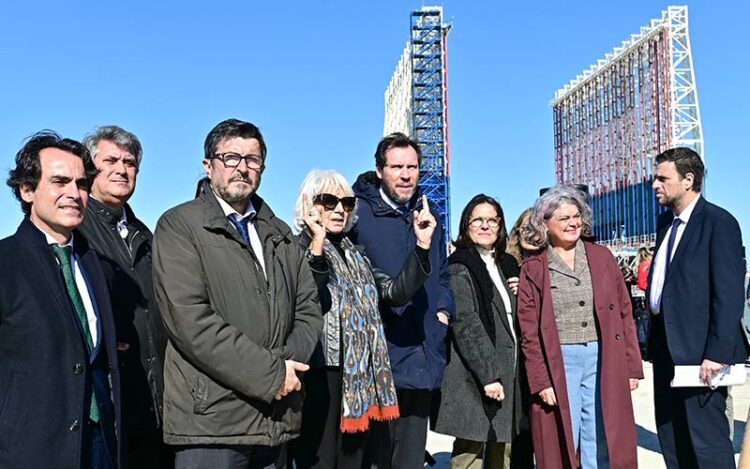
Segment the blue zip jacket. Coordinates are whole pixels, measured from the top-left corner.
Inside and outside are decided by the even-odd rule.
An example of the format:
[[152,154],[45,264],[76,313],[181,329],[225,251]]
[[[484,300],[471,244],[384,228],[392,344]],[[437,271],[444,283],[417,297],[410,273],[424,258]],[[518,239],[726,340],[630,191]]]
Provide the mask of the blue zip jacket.
[[[445,311],[451,318],[455,318],[455,308],[446,258],[446,244],[439,219],[433,236],[429,253],[432,273],[410,301],[397,308],[381,302],[380,308],[389,349],[392,370],[396,387],[403,389],[423,389],[432,390],[440,388],[446,363],[446,347],[448,327],[437,321],[437,311]],[[357,211],[358,221],[348,235],[352,242],[363,247],[372,264],[394,277],[398,275],[405,261],[412,253],[416,244],[416,238],[413,228],[413,209],[421,210],[421,199],[416,195],[409,205],[412,209],[405,215],[399,214],[380,197],[380,181],[372,170],[360,175],[353,187],[358,203]],[[432,213],[436,213],[431,204]]]

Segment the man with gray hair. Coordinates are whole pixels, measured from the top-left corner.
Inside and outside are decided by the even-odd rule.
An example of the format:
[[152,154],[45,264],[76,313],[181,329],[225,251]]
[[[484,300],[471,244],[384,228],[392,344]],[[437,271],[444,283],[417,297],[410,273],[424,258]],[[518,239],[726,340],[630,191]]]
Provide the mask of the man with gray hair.
[[127,410],[123,413],[128,467],[136,468],[163,468],[172,465],[161,436],[164,355],[166,347],[166,335],[153,291],[151,256],[152,233],[135,215],[127,202],[134,193],[142,154],[142,146],[135,135],[117,126],[103,126],[86,136],[84,142],[99,172],[92,183],[91,196],[84,221],[80,229],[98,254],[110,279],[110,288],[116,325],[118,357],[121,364],[123,402]]

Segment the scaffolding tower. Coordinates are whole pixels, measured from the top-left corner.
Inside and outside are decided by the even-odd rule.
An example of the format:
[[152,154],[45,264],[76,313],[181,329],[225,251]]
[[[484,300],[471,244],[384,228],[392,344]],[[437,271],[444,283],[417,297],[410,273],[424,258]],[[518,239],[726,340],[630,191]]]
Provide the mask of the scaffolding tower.
[[402,132],[412,137],[419,143],[423,156],[420,172],[420,192],[427,195],[437,208],[436,216],[441,220],[446,242],[450,243],[450,187],[448,124],[447,77],[447,35],[451,25],[443,23],[443,12],[441,7],[423,7],[410,15],[410,38],[402,54],[385,94],[385,108],[384,135],[394,132]]
[[657,205],[652,187],[654,158],[664,150],[679,146],[691,147],[704,159],[702,130],[688,30],[688,6],[671,6],[662,12],[661,18],[655,19],[554,94],[551,104],[553,111],[556,183],[561,184],[586,184],[589,188],[594,234],[600,241],[613,245],[634,246],[654,243],[656,234],[656,218],[663,209]]

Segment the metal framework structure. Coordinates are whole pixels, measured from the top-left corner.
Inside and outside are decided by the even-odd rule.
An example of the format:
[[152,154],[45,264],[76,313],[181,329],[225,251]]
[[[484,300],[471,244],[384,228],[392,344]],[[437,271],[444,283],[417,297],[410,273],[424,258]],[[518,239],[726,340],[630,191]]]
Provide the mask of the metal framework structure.
[[437,216],[441,219],[446,241],[450,243],[450,187],[448,124],[447,77],[447,35],[451,25],[443,23],[443,12],[441,7],[423,7],[411,13],[410,37],[385,93],[385,113],[384,134],[399,131],[411,136],[417,140],[423,153],[423,159],[420,169],[420,189],[437,207]]
[[686,6],[670,6],[646,26],[555,93],[551,104],[553,108],[556,182],[560,184],[586,184],[589,188],[595,236],[606,244],[630,246],[653,243],[655,239],[657,214],[661,211],[655,200],[652,188],[654,157],[668,148],[687,145],[704,157],[702,130],[688,30],[688,11]]

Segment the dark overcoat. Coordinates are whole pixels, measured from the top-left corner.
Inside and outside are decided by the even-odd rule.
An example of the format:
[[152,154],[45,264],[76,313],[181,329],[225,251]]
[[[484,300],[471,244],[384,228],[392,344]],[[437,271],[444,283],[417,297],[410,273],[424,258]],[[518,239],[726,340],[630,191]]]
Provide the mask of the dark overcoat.
[[[117,436],[122,434],[119,383],[114,325],[109,296],[99,260],[82,235],[74,233],[74,252],[83,268],[98,317],[100,341],[95,353],[99,360],[94,361],[100,368],[95,367],[83,338],[80,322],[69,298],[61,271],[44,235],[26,217],[15,234],[0,242],[0,468],[44,468],[77,469],[81,467],[81,458],[90,405],[88,389],[94,386],[99,404],[102,428],[113,428]],[[116,443],[109,441],[113,459],[117,462],[122,454],[120,437]],[[104,404],[111,398],[112,405]]]
[[[520,385],[517,378],[519,353],[514,338],[515,321],[509,323],[501,295],[492,283],[488,286],[493,292],[491,307],[495,322],[496,338],[493,344],[479,317],[478,287],[474,283],[467,267],[461,264],[450,264],[449,268],[457,311],[457,318],[451,325],[451,351],[441,391],[440,405],[435,424],[435,431],[473,441],[510,442],[513,437],[512,430],[519,427],[521,411]],[[499,403],[486,397],[483,386],[496,381],[500,382],[504,389],[505,399]],[[499,273],[510,298],[512,315],[515,319],[516,299],[507,285],[503,273]]]
[[[551,292],[547,254],[544,250],[527,258],[522,268],[518,294],[518,315],[522,338],[522,347],[531,395],[530,415],[537,467],[544,468],[577,468],[577,460],[573,445],[572,428],[562,355]],[[592,283],[596,318],[599,326],[600,373],[601,404],[611,468],[637,468],[636,431],[628,378],[643,378],[642,364],[632,314],[631,302],[618,265],[610,251],[606,247],[584,242]],[[538,392],[552,386],[558,402],[558,406],[550,407],[542,402]]]

